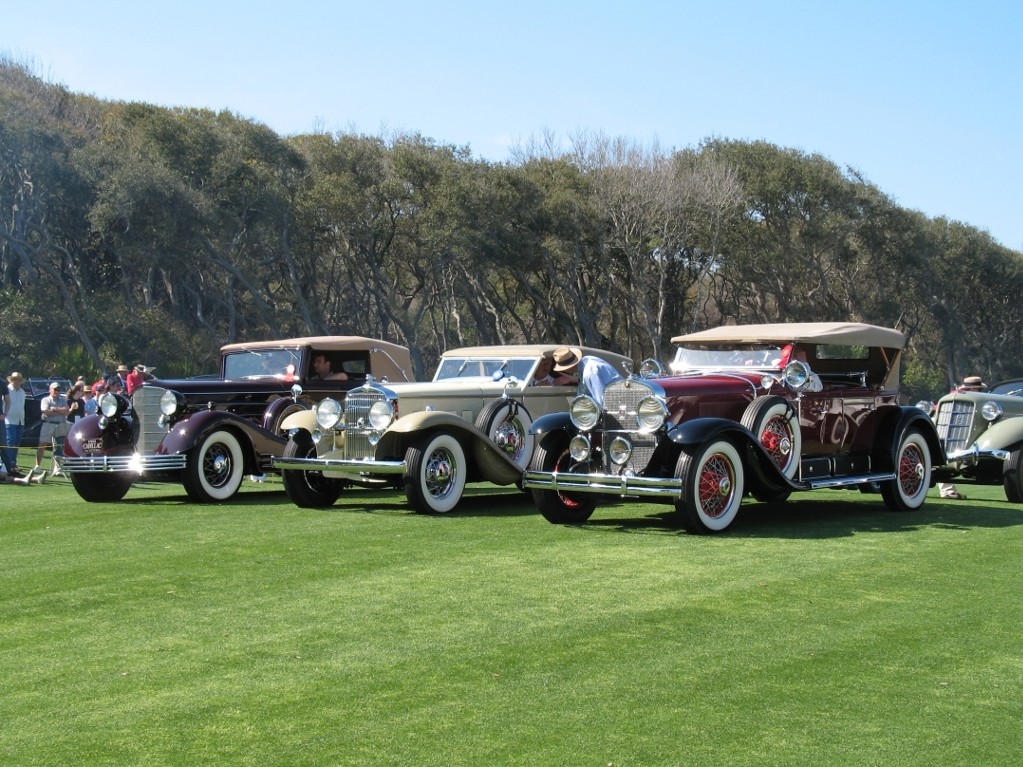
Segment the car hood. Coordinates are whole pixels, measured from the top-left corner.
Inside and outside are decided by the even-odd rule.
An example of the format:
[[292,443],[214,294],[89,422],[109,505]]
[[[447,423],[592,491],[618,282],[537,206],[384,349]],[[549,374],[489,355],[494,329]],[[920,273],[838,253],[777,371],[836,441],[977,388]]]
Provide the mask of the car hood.
[[752,395],[760,386],[764,373],[758,371],[749,373],[717,372],[693,373],[654,379],[656,383],[664,389],[666,397],[693,397],[719,395],[723,394]]

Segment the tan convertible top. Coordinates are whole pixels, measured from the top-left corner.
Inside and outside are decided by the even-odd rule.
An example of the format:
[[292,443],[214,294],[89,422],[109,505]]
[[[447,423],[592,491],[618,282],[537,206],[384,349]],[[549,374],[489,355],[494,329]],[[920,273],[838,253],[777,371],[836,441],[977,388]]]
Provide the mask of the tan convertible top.
[[680,344],[770,342],[782,345],[794,342],[812,342],[820,344],[857,345],[902,349],[905,344],[905,336],[898,330],[860,323],[820,322],[816,323],[780,323],[722,326],[694,333],[673,337],[671,342]]
[[406,347],[385,341],[361,336],[314,336],[275,340],[228,344],[221,348],[221,354],[235,351],[306,347],[316,350],[329,351],[354,351],[367,350],[371,352],[370,362],[373,375],[379,378],[386,376],[394,381],[412,380],[412,367],[409,351]]

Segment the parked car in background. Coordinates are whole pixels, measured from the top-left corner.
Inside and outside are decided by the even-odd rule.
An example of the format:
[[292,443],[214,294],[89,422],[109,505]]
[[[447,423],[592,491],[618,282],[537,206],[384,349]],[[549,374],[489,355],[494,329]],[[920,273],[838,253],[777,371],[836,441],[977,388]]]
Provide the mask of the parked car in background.
[[955,390],[937,401],[933,417],[948,462],[935,468],[936,479],[941,482],[964,480],[985,485],[1003,484],[1007,499],[1014,503],[1023,503],[1023,398],[1023,377],[998,383],[984,391]]
[[50,384],[54,382],[59,384],[61,392],[66,395],[71,386],[71,380],[61,377],[30,377],[25,380],[23,387],[26,391],[25,408],[25,427],[21,441],[21,447],[37,447],[39,443],[40,426],[41,422],[40,411],[40,401],[48,395]]
[[[65,443],[63,467],[81,497],[89,501],[113,501],[122,498],[136,480],[180,482],[192,500],[206,502],[227,500],[237,492],[245,475],[270,472],[272,457],[282,454],[287,440],[280,423],[293,412],[307,410],[326,396],[341,402],[349,390],[361,386],[369,378],[410,380],[411,361],[407,348],[383,341],[359,336],[325,336],[226,345],[220,350],[221,377],[147,381],[130,398],[107,393],[99,397],[100,414],[84,418],[73,425]],[[348,380],[319,380],[313,366],[315,356],[322,354],[331,361],[333,371],[344,371]]]
[[[576,386],[536,385],[535,377],[542,358],[552,356],[557,344],[463,347],[443,353],[432,382],[388,385],[373,380],[349,392],[344,403],[327,397],[312,412],[292,414],[281,426],[290,434],[283,457],[272,460],[293,503],[305,507],[332,506],[347,485],[403,487],[409,503],[417,512],[448,512],[458,504],[467,481],[485,481],[504,486],[518,483],[532,453],[533,438],[529,430],[536,417],[565,409],[576,392]],[[625,376],[631,367],[631,359],[599,349],[585,348],[581,352],[604,359]]]
[[591,516],[599,500],[648,500],[674,504],[686,529],[696,533],[720,532],[731,526],[747,493],[760,501],[781,502],[794,492],[877,484],[889,509],[914,510],[923,504],[931,479],[932,455],[939,464],[945,461],[933,424],[920,408],[899,405],[899,372],[904,336],[897,330],[856,323],[802,323],[726,326],[674,338],[676,353],[667,371],[661,363],[646,364],[650,378],[632,377],[606,387],[602,407],[585,395],[574,400],[568,410],[533,422],[536,449],[523,481],[544,517],[555,523],[582,523]]

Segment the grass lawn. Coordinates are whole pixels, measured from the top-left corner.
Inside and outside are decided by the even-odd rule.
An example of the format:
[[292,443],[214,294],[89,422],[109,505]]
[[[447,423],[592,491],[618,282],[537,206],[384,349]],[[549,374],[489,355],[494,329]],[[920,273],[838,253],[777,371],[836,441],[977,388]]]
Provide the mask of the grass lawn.
[[352,490],[330,511],[292,507],[277,481],[246,486],[238,502],[223,506],[191,504],[174,484],[137,487],[119,504],[86,504],[63,479],[37,487],[0,486],[0,765],[155,765],[445,765],[657,766],[662,765],[970,765],[1018,765],[1023,715],[1023,651],[1020,647],[1023,507],[1006,503],[1001,489],[961,485],[969,501],[942,501],[935,490],[919,513],[888,513],[879,497],[842,489],[799,495],[783,505],[747,504],[730,533],[706,538],[680,532],[666,506],[634,504],[600,508],[585,527],[553,527],[517,491],[476,485],[456,514],[424,517],[408,511],[400,494]]

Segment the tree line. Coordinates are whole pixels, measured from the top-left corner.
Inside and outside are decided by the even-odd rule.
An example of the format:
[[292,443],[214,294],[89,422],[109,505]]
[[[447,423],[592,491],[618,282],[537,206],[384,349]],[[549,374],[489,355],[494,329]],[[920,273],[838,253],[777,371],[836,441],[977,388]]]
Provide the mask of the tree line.
[[443,350],[464,345],[552,341],[604,347],[638,359],[669,356],[674,335],[724,323],[842,320],[897,327],[910,337],[902,377],[910,397],[936,397],[969,373],[993,380],[1023,375],[1023,254],[1007,249],[976,227],[902,208],[855,171],[818,155],[761,142],[713,138],[680,151],[597,134],[576,135],[566,150],[544,134],[517,148],[508,162],[495,163],[417,134],[378,136],[341,132],[280,136],[262,124],[225,112],[101,100],[40,79],[27,66],[0,57],[0,364],[32,374],[98,373],[120,362],[154,364],[161,376],[214,372],[222,343],[322,334],[379,336],[409,346],[418,377],[427,376]]

